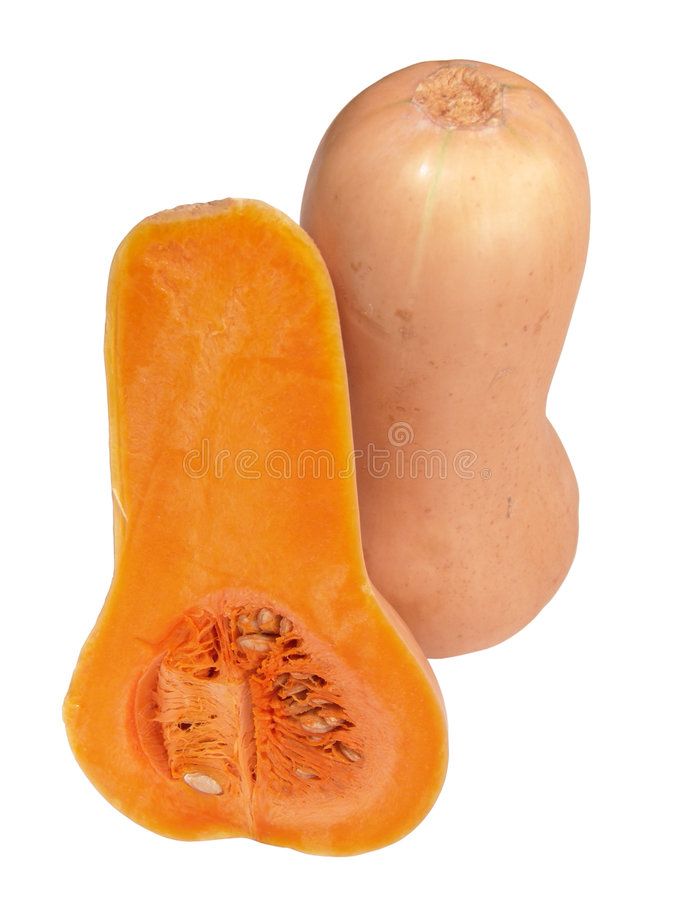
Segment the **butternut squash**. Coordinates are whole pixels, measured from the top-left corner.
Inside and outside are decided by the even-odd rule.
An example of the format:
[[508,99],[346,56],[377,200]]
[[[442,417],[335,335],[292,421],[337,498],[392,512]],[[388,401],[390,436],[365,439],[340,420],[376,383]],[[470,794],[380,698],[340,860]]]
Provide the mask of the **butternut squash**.
[[159,834],[182,839],[244,836],[313,853],[353,855],[394,841],[415,826],[431,807],[443,781],[447,756],[445,713],[434,675],[406,627],[371,586],[364,565],[360,542],[345,368],[333,291],[321,257],[302,230],[279,212],[257,201],[233,200],[178,208],[146,219],[125,238],[115,256],[110,276],[105,349],[108,382],[115,535],[115,569],[109,595],[77,665],[63,710],[69,739],[78,761],[95,786],[123,813]]
[[468,61],[424,62],[387,76],[360,94],[336,117],[317,150],[306,185],[301,222],[323,253],[336,289],[348,368],[356,449],[359,454],[358,481],[365,560],[373,581],[409,624],[428,656],[443,657],[487,647],[509,637],[532,619],[559,587],[572,561],[577,541],[578,489],[567,455],[546,415],[546,399],[582,276],[588,243],[589,202],[586,166],[571,126],[549,97],[526,79],[494,66]]

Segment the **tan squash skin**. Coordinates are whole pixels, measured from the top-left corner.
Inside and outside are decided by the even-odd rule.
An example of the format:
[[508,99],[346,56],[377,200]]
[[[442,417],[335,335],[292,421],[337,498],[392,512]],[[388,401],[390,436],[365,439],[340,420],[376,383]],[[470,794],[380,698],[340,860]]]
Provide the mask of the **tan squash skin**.
[[[546,398],[582,277],[589,233],[589,193],[584,159],[569,123],[548,96],[524,78],[494,66],[466,61],[430,61],[396,72],[365,90],[340,113],[320,143],[306,185],[301,222],[322,251],[336,288],[349,376],[355,446],[364,453],[357,466],[364,554],[372,581],[403,616],[430,657],[443,657],[481,649],[506,639],[528,623],[555,593],[572,563],[577,540],[578,496],[575,478],[564,448],[546,416]],[[368,446],[389,451],[390,470],[384,477],[368,455]],[[425,472],[424,457],[436,450],[433,467]]]

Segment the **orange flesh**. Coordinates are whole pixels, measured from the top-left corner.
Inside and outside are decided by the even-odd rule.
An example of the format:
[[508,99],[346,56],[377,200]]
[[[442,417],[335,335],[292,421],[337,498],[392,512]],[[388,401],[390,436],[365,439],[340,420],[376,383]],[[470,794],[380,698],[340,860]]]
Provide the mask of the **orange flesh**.
[[317,251],[301,229],[272,208],[254,201],[224,201],[173,210],[145,220],[121,243],[111,271],[106,332],[115,531],[115,574],[105,606],[82,652],[63,711],[76,758],[98,789],[124,813],[156,832],[182,839],[246,836],[315,853],[350,854],[391,843],[415,826],[431,807],[444,779],[447,751],[443,705],[432,673],[409,633],[370,585],[361,553],[344,362],[332,287]]

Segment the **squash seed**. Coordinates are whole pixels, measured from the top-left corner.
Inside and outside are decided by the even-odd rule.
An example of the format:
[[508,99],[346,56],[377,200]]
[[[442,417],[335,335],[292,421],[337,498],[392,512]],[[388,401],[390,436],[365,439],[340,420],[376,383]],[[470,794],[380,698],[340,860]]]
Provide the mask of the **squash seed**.
[[280,635],[280,626],[281,616],[275,614],[270,610],[266,608],[262,608],[257,615],[256,622],[258,627],[261,632],[276,635]]
[[292,682],[282,685],[278,695],[283,699],[285,699],[291,696],[307,691],[308,689],[307,684],[300,682]]
[[334,745],[337,752],[351,762],[357,762],[361,760],[361,754],[352,748],[337,740]]
[[299,716],[309,712],[315,712],[316,710],[314,703],[312,702],[305,703],[297,701],[293,696],[283,701],[283,704],[285,708],[291,716]]
[[202,793],[212,795],[219,795],[223,793],[223,789],[217,781],[206,774],[200,773],[185,773],[183,779],[189,786]]
[[326,723],[328,725],[332,728],[335,728],[341,725],[345,722],[344,718],[339,717],[335,716],[324,716],[320,713],[319,713]]
[[237,638],[237,643],[242,649],[260,653],[268,652],[276,639],[274,636],[265,634],[246,634]]
[[240,614],[237,618],[237,628],[241,634],[254,634],[260,631],[257,621],[257,617],[244,614]]
[[297,720],[303,729],[308,732],[314,734],[323,734],[333,730],[334,726],[330,724],[324,719],[312,711],[308,711],[297,716]]

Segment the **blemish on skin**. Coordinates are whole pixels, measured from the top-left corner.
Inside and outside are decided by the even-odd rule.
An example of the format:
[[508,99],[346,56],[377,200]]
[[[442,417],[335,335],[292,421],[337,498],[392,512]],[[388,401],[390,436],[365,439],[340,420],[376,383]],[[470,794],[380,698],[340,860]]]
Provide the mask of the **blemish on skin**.
[[522,332],[526,332],[530,329],[528,329],[528,325],[524,325],[522,329],[524,331]]
[[[386,337],[389,333],[385,328],[372,318],[372,309],[364,310],[352,301],[349,305],[349,311],[355,315],[354,321],[364,329],[379,337]],[[339,296],[343,291],[338,291],[336,285],[336,292]]]
[[506,518],[510,518],[511,517],[511,513],[513,502],[512,497],[510,496],[508,497],[507,498],[507,507]]
[[471,181],[475,181],[476,180],[476,176],[474,175],[473,174],[470,178]]
[[497,370],[490,383],[487,389],[490,389],[495,383],[509,374],[513,371],[513,367],[505,367]]
[[397,308],[395,312],[395,315],[407,322],[411,320],[413,316],[412,310]]
[[351,269],[355,272],[357,272],[361,269],[362,265],[361,261],[356,262],[352,261],[350,264]]
[[528,277],[532,277],[534,273],[534,270],[532,270],[528,272]]
[[534,327],[534,333],[538,333],[541,331],[542,325],[546,320],[546,319],[550,318],[550,310],[547,309],[539,318],[536,323]]

